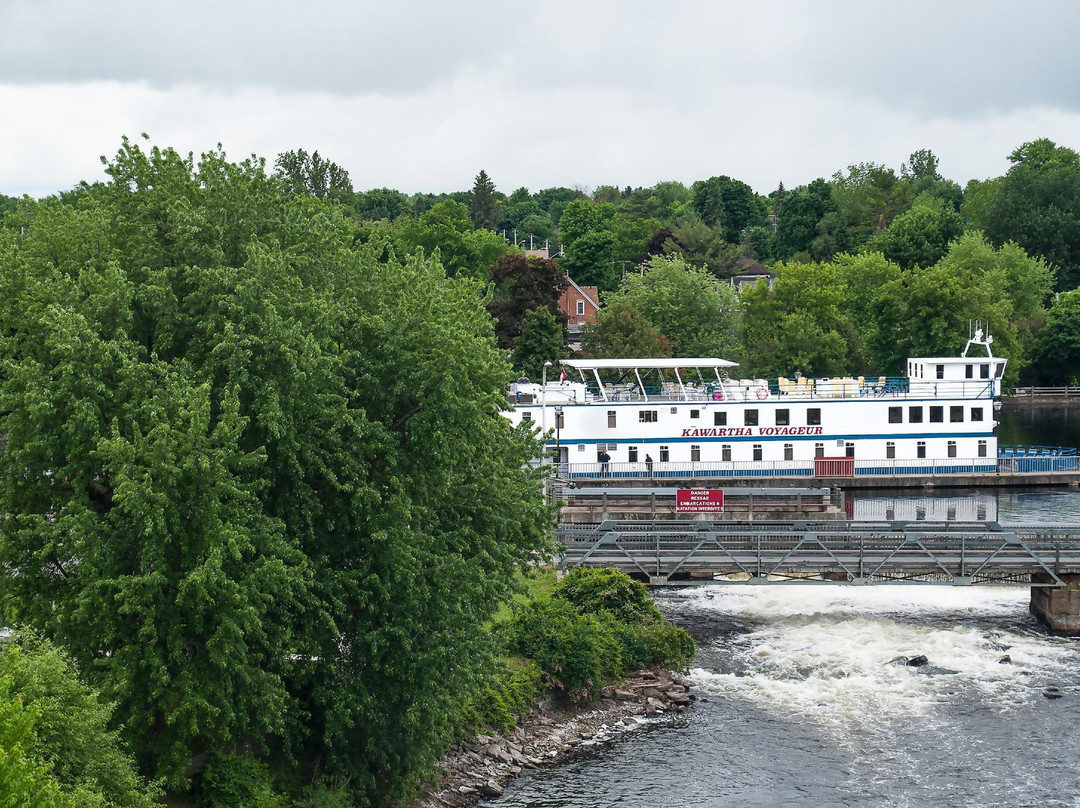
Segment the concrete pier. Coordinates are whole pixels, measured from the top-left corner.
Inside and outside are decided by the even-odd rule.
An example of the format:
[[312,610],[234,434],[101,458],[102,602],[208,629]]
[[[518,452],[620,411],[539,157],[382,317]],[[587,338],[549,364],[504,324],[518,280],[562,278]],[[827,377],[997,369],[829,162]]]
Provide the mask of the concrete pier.
[[[1054,633],[1075,636],[1080,635],[1080,574],[1061,574],[1060,578],[1067,583],[1067,587],[1031,586],[1030,611]],[[1049,583],[1053,580],[1044,572],[1036,572],[1032,574],[1032,583]]]

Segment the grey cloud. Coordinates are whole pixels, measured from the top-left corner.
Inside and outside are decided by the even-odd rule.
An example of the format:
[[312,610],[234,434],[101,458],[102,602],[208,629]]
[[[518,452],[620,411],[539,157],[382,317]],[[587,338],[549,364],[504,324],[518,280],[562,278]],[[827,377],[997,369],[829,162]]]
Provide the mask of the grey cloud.
[[221,88],[266,87],[281,90],[330,92],[336,94],[417,92],[468,67],[482,66],[495,58],[504,42],[499,36],[505,10],[492,0],[471,4],[468,12],[451,3],[312,0],[303,3],[249,0],[194,0],[155,2],[140,0],[6,0],[0,8],[0,81],[22,84],[113,80],[167,87],[190,83]]

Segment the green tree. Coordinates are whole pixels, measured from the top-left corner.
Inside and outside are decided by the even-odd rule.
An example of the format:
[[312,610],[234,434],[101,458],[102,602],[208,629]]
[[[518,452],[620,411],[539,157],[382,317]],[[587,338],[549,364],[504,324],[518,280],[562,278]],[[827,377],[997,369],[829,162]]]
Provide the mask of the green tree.
[[611,303],[598,312],[596,322],[583,328],[582,335],[582,352],[590,358],[647,358],[672,356],[672,342],[665,337],[629,302],[620,301]]
[[346,203],[352,202],[353,191],[348,172],[333,162],[322,158],[316,150],[309,155],[303,148],[279,154],[275,161],[276,175],[283,181],[288,192],[296,194],[309,194],[319,198],[333,199]]
[[477,228],[493,229],[499,218],[499,203],[496,193],[495,185],[485,171],[481,170],[475,178],[473,187],[469,194],[468,207],[468,213],[473,225]]
[[853,328],[845,310],[847,291],[840,270],[831,264],[805,264],[793,262],[774,266],[776,277],[771,290],[766,284],[757,284],[742,291],[739,299],[742,317],[746,371],[757,376],[790,376],[797,370],[808,376],[827,376],[850,372],[852,368],[850,337]]
[[[799,252],[812,253],[818,233],[818,224],[827,213],[838,211],[832,195],[832,188],[828,182],[820,178],[807,185],[786,192],[777,198],[777,227],[774,245],[776,258],[786,261]],[[826,259],[832,254],[822,254],[822,250],[818,250],[815,257]]]
[[906,269],[934,264],[944,256],[951,242],[963,233],[963,224],[960,214],[944,200],[925,194],[917,199],[910,209],[896,217],[891,225],[871,240],[868,248],[882,252],[887,259]]
[[1080,383],[1080,289],[1060,294],[1049,310],[1045,326],[1039,334],[1033,349],[1032,365],[1038,380],[1045,383],[1074,385]]
[[1009,158],[1013,164],[1005,176],[969,189],[978,191],[962,210],[996,247],[1013,240],[1030,255],[1038,256],[1057,268],[1057,290],[1069,290],[1080,285],[1080,156],[1074,149],[1058,146],[1052,141],[1045,138],[1026,143],[1014,151]]
[[20,696],[12,691],[11,677],[0,676],[0,805],[13,808],[76,808],[69,796],[62,792],[48,762],[27,751],[36,743],[34,728],[39,712],[35,704],[26,704]]
[[581,199],[568,202],[559,221],[559,239],[565,253],[560,260],[560,266],[581,285],[597,285],[601,290],[612,290],[618,282],[619,272],[615,263],[617,243],[616,228],[616,213],[614,205],[609,203],[594,203]]
[[106,168],[112,181],[89,190],[76,206],[36,203],[30,227],[0,233],[0,431],[9,437],[0,466],[0,560],[5,598],[20,618],[62,643],[106,698],[117,703],[115,719],[146,771],[180,783],[192,757],[258,739],[347,782],[363,803],[381,804],[405,794],[443,750],[493,648],[484,623],[510,594],[516,575],[546,549],[550,515],[527,464],[540,449],[529,429],[512,429],[500,415],[511,368],[493,340],[482,284],[451,279],[434,259],[386,254],[383,244],[361,244],[343,208],[307,195],[285,195],[257,160],[233,164],[214,151],[197,163],[168,149],[146,152],[127,142]]
[[532,378],[541,379],[544,362],[564,358],[567,354],[565,328],[545,306],[527,311],[521,325],[521,331],[515,341],[512,361],[515,369]]
[[108,728],[112,709],[81,681],[71,660],[53,645],[24,633],[0,651],[0,680],[8,683],[8,698],[15,696],[34,709],[33,732],[21,745],[29,755],[48,764],[60,792],[71,798],[76,805],[106,808],[150,808],[157,803],[158,789],[146,785],[123,746],[117,732]]
[[725,240],[730,243],[741,243],[743,231],[748,227],[764,225],[766,221],[766,208],[763,200],[757,196],[749,186],[742,182],[726,176],[717,176],[704,181],[696,181],[691,188],[690,205],[708,227],[720,227]]
[[357,216],[362,220],[393,220],[401,216],[409,216],[412,211],[412,205],[408,196],[394,189],[378,188],[355,194],[353,206]]
[[484,280],[491,266],[510,249],[504,238],[490,230],[474,229],[466,206],[460,202],[446,200],[437,203],[417,220],[406,221],[395,231],[403,244],[403,255],[415,255],[420,247],[426,255],[437,255],[449,276]]
[[629,303],[673,343],[675,356],[694,357],[718,356],[736,347],[736,317],[735,294],[730,285],[719,283],[708,272],[689,266],[681,256],[657,257],[647,262],[641,275],[630,274],[618,292],[605,295],[605,303],[609,305],[621,302]]

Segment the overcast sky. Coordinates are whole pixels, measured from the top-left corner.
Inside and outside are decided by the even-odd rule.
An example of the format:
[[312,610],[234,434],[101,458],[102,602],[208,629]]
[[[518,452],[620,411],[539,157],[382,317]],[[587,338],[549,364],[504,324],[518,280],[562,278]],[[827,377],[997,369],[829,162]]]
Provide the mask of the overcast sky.
[[905,0],[801,0],[535,1],[531,3],[388,0],[0,0],[0,193],[42,195],[103,177],[99,156],[115,154],[122,135],[150,134],[153,143],[199,153],[220,143],[234,160],[254,153],[268,158],[292,148],[315,150],[348,170],[355,188],[392,187],[407,192],[467,190],[482,167],[506,194],[518,187],[648,185],[663,180],[692,181],[726,173],[766,193],[781,181],[790,188],[866,160],[896,168],[917,148],[933,149],[944,175],[959,182],[1003,174],[1013,148],[1041,136],[1080,150],[1080,3],[1075,0]]

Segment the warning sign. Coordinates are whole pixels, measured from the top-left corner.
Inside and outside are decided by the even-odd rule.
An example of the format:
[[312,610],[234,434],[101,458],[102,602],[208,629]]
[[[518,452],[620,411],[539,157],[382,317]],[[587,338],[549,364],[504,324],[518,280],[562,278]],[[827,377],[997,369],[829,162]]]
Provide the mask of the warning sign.
[[719,513],[724,511],[724,489],[677,489],[676,502],[676,512]]

